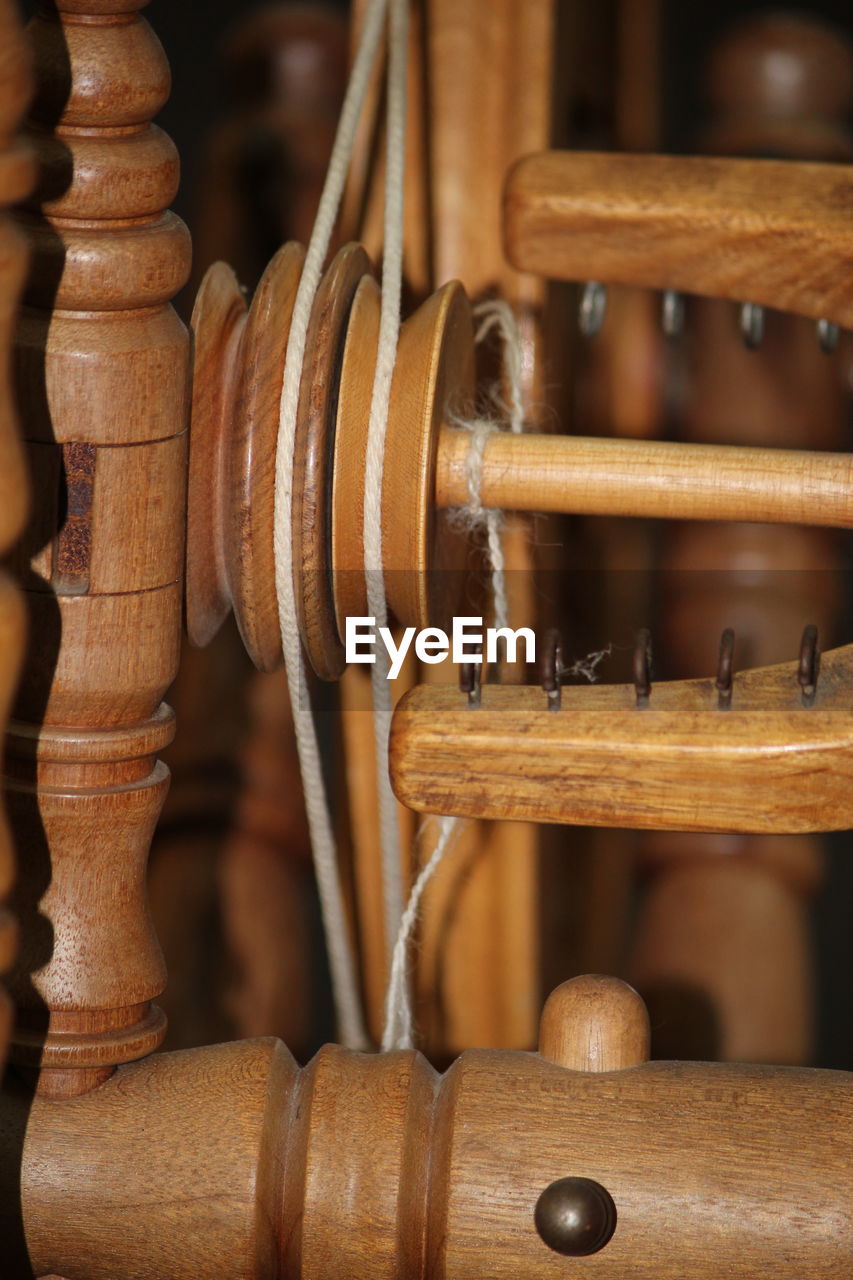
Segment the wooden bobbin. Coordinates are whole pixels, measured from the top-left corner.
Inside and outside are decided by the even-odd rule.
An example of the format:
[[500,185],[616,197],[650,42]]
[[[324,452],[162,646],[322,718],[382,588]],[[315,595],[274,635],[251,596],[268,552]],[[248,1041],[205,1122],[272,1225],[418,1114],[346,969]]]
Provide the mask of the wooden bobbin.
[[[300,247],[288,244],[271,261],[248,312],[234,274],[223,264],[215,264],[204,279],[193,314],[196,348],[191,447],[187,579],[187,626],[192,643],[207,644],[233,605],[246,648],[257,666],[268,671],[281,664],[281,646],[274,588],[273,525],[276,438],[288,332],[303,256]],[[356,244],[341,248],[320,283],[309,324],[296,429],[292,533],[294,581],[301,637],[311,666],[323,679],[337,679],[344,667],[345,618],[366,613],[363,536],[365,458],[379,325],[379,293],[366,252]],[[402,625],[443,625],[451,616],[467,553],[467,539],[452,529],[452,517],[436,510],[436,469],[440,429],[449,412],[469,412],[474,396],[473,328],[467,296],[459,283],[447,284],[402,325],[389,411],[382,492],[383,561],[388,608]]]

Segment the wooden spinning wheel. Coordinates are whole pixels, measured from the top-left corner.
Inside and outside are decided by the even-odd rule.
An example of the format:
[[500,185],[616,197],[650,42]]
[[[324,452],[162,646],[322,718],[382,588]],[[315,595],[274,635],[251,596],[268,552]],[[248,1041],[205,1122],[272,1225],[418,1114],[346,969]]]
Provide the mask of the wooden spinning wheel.
[[[557,989],[541,1017],[538,1055],[474,1050],[441,1077],[414,1051],[370,1056],[328,1046],[303,1071],[273,1039],[160,1056],[162,963],[145,906],[144,859],[168,779],[156,756],[173,731],[162,697],[176,666],[182,595],[181,552],[188,519],[187,622],[201,641],[233,607],[249,651],[262,668],[278,660],[271,582],[272,443],[300,250],[288,245],[275,256],[249,309],[226,269],[209,274],[197,302],[192,390],[186,334],[168,304],[188,271],[187,235],[166,209],[177,177],[172,144],[149,123],[167,91],[167,66],[135,0],[65,0],[33,25],[39,81],[30,136],[48,183],[21,216],[35,256],[16,343],[21,409],[35,492],[46,508],[29,526],[18,558],[32,619],[28,658],[10,729],[6,786],[20,869],[13,903],[24,939],[10,983],[19,1008],[0,1120],[1,1224],[12,1276],[100,1278],[408,1276],[679,1276],[847,1276],[853,1248],[845,1175],[850,1156],[850,1084],[844,1073],[649,1062],[646,1012],[635,992],[609,979],[582,979]],[[341,620],[362,604],[357,580],[363,409],[375,343],[376,291],[369,254],[349,245],[329,265],[312,314],[298,427],[302,444],[294,512],[302,643],[320,675],[339,675]],[[482,492],[514,510],[529,505],[522,477],[554,473],[555,506],[644,509],[667,498],[669,511],[849,524],[850,467],[844,457],[689,450],[524,437],[486,449]],[[440,512],[461,499],[464,446],[446,420],[447,403],[471,396],[473,343],[466,293],[451,283],[428,295],[405,324],[381,508],[390,602],[399,621],[418,626],[435,619],[434,572],[456,553]],[[697,720],[717,716],[699,754],[702,766],[747,748],[771,784],[770,826],[793,829],[846,822],[849,745],[845,650],[827,657],[821,684],[813,662],[786,703],[786,672],[752,673],[729,707],[706,707],[704,687],[651,691],[652,707],[606,699],[660,775],[686,787],[674,768],[693,747],[655,720],[655,697]],[[564,166],[587,167],[587,190],[606,187],[595,161],[546,157],[515,172],[509,248],[522,265],[575,275],[565,237],[577,222],[590,231],[599,275],[724,293],[740,288],[741,274],[674,252],[671,210],[659,172],[645,168],[595,206],[567,199]],[[812,168],[809,200],[776,191],[770,238],[796,242],[819,284],[806,289],[757,241],[773,290],[764,299],[845,324],[851,318],[839,267],[852,252],[834,176]],[[551,716],[541,691],[505,690],[513,704],[547,722],[538,772],[520,769],[513,788],[488,780],[505,745],[488,721],[478,784],[463,802],[469,812],[573,818],[584,809],[536,810],[536,781],[565,782],[564,748],[573,707]],[[422,689],[399,715],[393,763],[410,802],[429,809],[459,717],[489,716],[445,690]],[[454,88],[452,44],[497,36],[504,60],[526,74],[525,49],[542,47],[549,6],[472,8],[473,23],[437,2],[429,31]],[[769,174],[721,167],[716,202],[697,199],[711,243],[738,251],[737,194],[767,207]],[[821,789],[806,813],[785,804],[786,756],[807,758]],[[698,793],[695,825],[732,824],[744,802],[728,795],[715,819]],[[630,205],[643,179],[661,196],[652,218]],[[453,172],[451,128],[435,142],[439,174]],[[194,443],[185,505],[185,420],[192,400]],[[651,825],[676,821],[649,797]],[[626,787],[613,812],[638,818]],[[611,221],[641,228],[613,243]],[[481,262],[474,290],[492,282]],[[651,696],[640,670],[636,700]]]

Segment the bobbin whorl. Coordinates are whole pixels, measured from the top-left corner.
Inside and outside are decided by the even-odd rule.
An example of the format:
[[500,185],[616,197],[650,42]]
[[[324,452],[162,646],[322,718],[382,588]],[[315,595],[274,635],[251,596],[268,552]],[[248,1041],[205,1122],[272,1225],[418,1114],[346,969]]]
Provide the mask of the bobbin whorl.
[[[192,315],[195,351],[191,425],[186,603],[187,632],[193,644],[208,644],[232,607],[247,650],[256,666],[269,671],[281,664],[281,643],[274,585],[273,528],[276,441],[289,326],[304,255],[300,245],[288,244],[270,262],[249,307],[231,268],[218,262],[205,274]],[[361,245],[344,245],[323,276],[312,312],[305,353],[296,432],[292,529],[293,569],[301,639],[312,668],[324,679],[337,679],[344,667],[345,618],[366,612],[363,539],[365,453],[379,326],[379,292],[371,262]],[[441,625],[451,614],[467,556],[467,540],[435,506],[435,473],[440,429],[449,412],[468,412],[474,399],[473,329],[469,302],[462,286],[453,281],[431,296],[402,326],[391,396],[381,505],[385,586],[389,609],[403,625]]]

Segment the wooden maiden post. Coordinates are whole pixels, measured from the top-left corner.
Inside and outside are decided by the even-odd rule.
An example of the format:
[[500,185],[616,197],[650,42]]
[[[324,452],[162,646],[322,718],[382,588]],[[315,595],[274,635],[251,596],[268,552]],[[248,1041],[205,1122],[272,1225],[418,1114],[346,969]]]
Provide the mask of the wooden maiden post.
[[15,900],[25,942],[12,985],[20,1013],[10,1058],[23,1066],[41,1066],[38,1089],[49,1095],[78,1095],[108,1077],[116,1065],[142,1056],[161,1043],[166,1021],[151,1001],[164,986],[164,966],[144,902],[148,844],[167,788],[167,772],[155,755],[172,737],[173,716],[160,700],[176,671],[181,612],[188,337],[168,302],[189,274],[189,238],[180,220],[165,210],[176,189],[179,162],[171,141],[149,121],[169,95],[169,69],[158,41],[137,11],[145,0],[59,0],[58,7],[41,9],[31,25],[37,76],[30,135],[41,166],[37,198],[19,218],[33,246],[33,266],[16,341],[20,407],[38,515],[26,533],[20,557],[32,638],[7,746],[7,791],[20,868]]

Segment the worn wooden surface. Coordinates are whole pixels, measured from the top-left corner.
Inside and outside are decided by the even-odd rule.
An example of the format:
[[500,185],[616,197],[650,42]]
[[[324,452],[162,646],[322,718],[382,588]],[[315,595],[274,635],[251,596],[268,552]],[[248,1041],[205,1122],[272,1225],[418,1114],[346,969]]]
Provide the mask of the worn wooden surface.
[[731,710],[720,711],[713,679],[654,684],[648,708],[638,709],[633,685],[567,688],[559,712],[548,711],[545,694],[537,688],[485,687],[480,708],[472,709],[456,687],[413,689],[395,713],[391,744],[392,779],[398,799],[420,811],[468,816],[690,831],[796,832],[842,830],[853,825],[850,779],[853,768],[853,726],[850,715],[850,676],[853,649],[849,646],[824,654],[817,698],[813,707],[803,707],[794,662],[736,675]]
[[[22,1166],[22,1221],[16,1222],[7,1199],[0,1202],[0,1219],[13,1245],[25,1239],[33,1271],[100,1280],[215,1280],[225,1260],[236,1280],[268,1280],[283,1274],[308,1280],[365,1280],[588,1276],[611,1280],[678,1280],[687,1271],[694,1278],[847,1280],[853,1255],[847,1172],[851,1155],[853,1089],[845,1073],[744,1066],[643,1062],[643,1009],[635,994],[611,981],[583,978],[557,991],[546,1019],[577,1018],[576,1039],[590,1046],[635,1040],[625,1056],[575,1059],[574,1070],[547,1060],[550,1032],[543,1031],[543,1053],[469,1051],[441,1077],[415,1052],[363,1056],[327,1045],[302,1072],[278,1041],[260,1040],[160,1056],[122,1068],[100,1089],[69,1101],[37,1100],[28,1119]],[[542,1190],[566,1175],[594,1179],[607,1189],[617,1208],[616,1232],[600,1252],[579,1261],[557,1257],[539,1238],[532,1213]],[[13,1132],[22,1123],[21,1099],[6,1094],[0,1122]],[[15,1266],[9,1280],[29,1273]]]
[[783,161],[551,152],[521,160],[508,179],[505,201],[506,248],[510,261],[520,268],[557,279],[627,284],[748,301],[853,327],[853,232],[848,215],[849,170],[838,166]]

